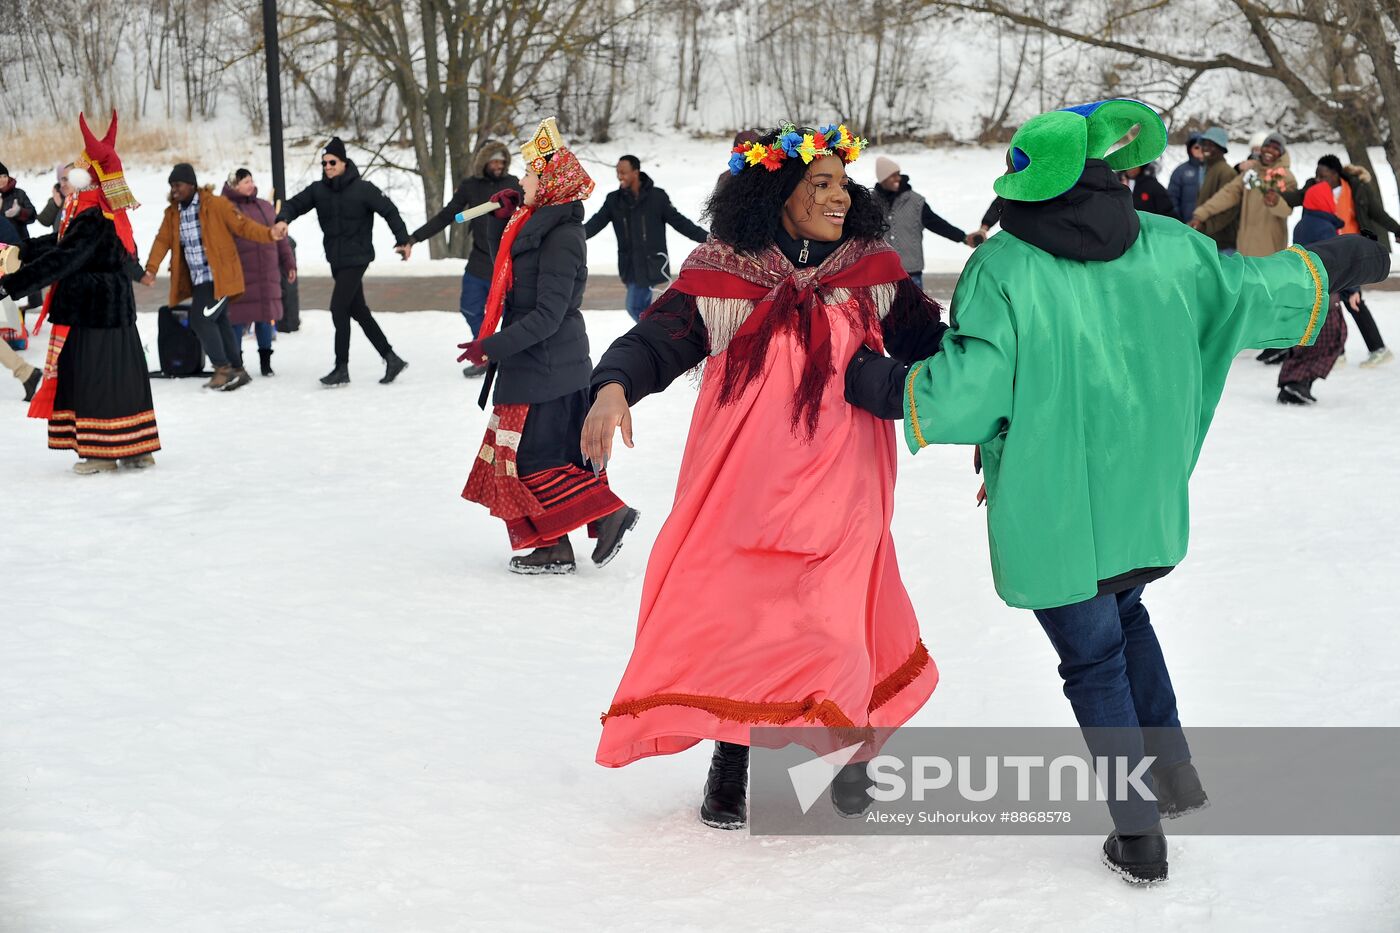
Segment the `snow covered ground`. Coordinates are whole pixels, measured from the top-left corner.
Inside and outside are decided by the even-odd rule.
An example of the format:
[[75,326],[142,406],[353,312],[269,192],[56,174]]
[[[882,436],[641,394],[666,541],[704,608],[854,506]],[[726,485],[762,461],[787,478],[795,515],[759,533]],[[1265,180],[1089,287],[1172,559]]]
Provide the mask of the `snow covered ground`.
[[[463,327],[454,313],[384,315],[383,326],[411,368],[387,388],[369,346],[356,332],[351,387],[331,393],[314,382],[331,364],[329,316],[310,311],[301,332],[278,339],[276,375],[232,395],[202,392],[196,380],[154,382],[163,449],[151,472],[76,478],[70,455],[45,450],[43,423],[23,419],[17,386],[0,380],[0,476],[5,477],[7,551],[0,648],[0,929],[8,933],[329,933],[485,930],[930,929],[976,933],[1003,930],[1377,931],[1400,924],[1400,842],[1390,838],[1174,838],[1171,881],[1159,890],[1132,890],[1098,865],[1098,838],[761,838],[706,830],[695,817],[707,750],[606,770],[592,763],[599,726],[631,647],[645,557],[667,511],[695,390],[683,382],[636,409],[637,448],[616,457],[614,485],[644,518],[613,565],[561,580],[510,576],[504,528],[458,496],[486,420],[453,359]],[[1188,725],[1400,725],[1395,529],[1400,526],[1400,365],[1359,372],[1363,349],[1353,330],[1349,367],[1320,386],[1318,407],[1286,410],[1273,401],[1275,371],[1240,357],[1195,478],[1193,551],[1184,566],[1148,591]],[[903,459],[895,531],[908,586],[944,678],[917,725],[1072,725],[1050,647],[1029,614],[1006,609],[993,594],[968,450],[934,449]],[[621,311],[588,313],[595,352],[625,328]],[[1374,296],[1382,330],[1400,334],[1400,296]],[[154,316],[140,322],[154,351]]]

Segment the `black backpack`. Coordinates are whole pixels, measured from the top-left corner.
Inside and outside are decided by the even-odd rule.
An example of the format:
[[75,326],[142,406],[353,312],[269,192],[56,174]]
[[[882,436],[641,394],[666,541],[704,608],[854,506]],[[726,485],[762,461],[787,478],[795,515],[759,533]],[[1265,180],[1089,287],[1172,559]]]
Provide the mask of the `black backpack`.
[[160,371],[151,374],[168,378],[204,375],[204,354],[198,337],[188,324],[189,307],[185,304],[173,307],[163,306],[158,309],[158,333],[157,337]]

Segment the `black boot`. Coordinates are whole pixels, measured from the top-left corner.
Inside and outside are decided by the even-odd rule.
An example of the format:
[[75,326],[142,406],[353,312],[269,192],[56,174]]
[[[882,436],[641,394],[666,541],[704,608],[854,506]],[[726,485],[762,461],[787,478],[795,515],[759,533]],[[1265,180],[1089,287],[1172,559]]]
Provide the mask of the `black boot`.
[[727,830],[742,829],[747,823],[747,791],[749,750],[747,746],[717,741],[704,790],[700,814],[701,821],[710,827]]
[[24,393],[25,391],[24,401],[28,402],[32,400],[42,379],[42,371],[36,368],[31,374],[23,383]]
[[610,562],[621,549],[623,534],[635,528],[640,516],[639,510],[624,506],[597,522],[597,541],[591,559],[596,566],[601,567]]
[[468,364],[463,370],[464,377],[469,378],[479,378],[484,376],[488,369],[488,365]]
[[1167,844],[1159,823],[1143,833],[1128,835],[1114,831],[1109,834],[1103,846],[1103,862],[1129,883],[1140,884],[1166,881],[1168,876]]
[[860,818],[874,801],[868,790],[874,786],[874,780],[869,774],[866,762],[847,764],[839,770],[832,781],[830,792],[833,805],[838,814],[844,818],[851,819]]
[[262,377],[269,377],[275,375],[271,365],[271,358],[274,351],[270,348],[259,348],[258,352],[260,359],[260,369]]
[[1304,406],[1314,404],[1316,400],[1309,391],[1308,384],[1301,382],[1289,382],[1280,387],[1278,402],[1284,404]]
[[1186,761],[1151,769],[1159,814],[1165,818],[1172,819],[1207,807],[1209,803],[1198,774],[1191,761]]
[[576,564],[570,541],[565,535],[552,545],[535,549],[528,555],[512,557],[509,563],[509,570],[514,573],[529,575],[558,574],[570,574],[575,572]]
[[328,387],[340,387],[350,384],[350,378],[348,372],[348,366],[341,364],[337,364],[335,368],[328,374],[320,379],[322,385]]
[[386,365],[386,371],[384,377],[379,380],[380,384],[387,384],[392,383],[395,379],[407,366],[407,362],[403,360],[399,357],[391,350],[384,358]]
[[1272,348],[1264,350],[1256,356],[1256,360],[1267,365],[1273,365],[1282,363],[1290,354],[1292,348]]

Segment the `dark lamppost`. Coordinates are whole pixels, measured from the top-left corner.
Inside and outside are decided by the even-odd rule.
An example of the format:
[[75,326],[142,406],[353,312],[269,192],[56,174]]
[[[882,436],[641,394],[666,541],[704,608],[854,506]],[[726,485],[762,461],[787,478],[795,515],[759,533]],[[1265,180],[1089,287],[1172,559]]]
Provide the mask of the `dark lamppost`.
[[285,198],[285,173],[283,147],[283,125],[280,80],[280,58],[276,4],[275,0],[263,0],[262,5],[268,97],[268,118],[272,166],[273,201],[275,205]]

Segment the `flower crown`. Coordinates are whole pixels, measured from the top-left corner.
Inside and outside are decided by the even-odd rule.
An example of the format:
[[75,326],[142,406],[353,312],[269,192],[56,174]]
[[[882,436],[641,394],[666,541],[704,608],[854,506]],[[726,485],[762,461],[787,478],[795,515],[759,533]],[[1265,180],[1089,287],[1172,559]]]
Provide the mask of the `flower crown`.
[[804,131],[787,122],[780,127],[775,140],[768,145],[755,141],[749,141],[733,148],[729,163],[731,175],[739,175],[745,167],[761,165],[771,172],[778,171],[788,158],[801,158],[805,165],[820,156],[838,154],[846,164],[855,162],[867,144],[867,140],[853,135],[844,124],[824,126],[816,130]]

